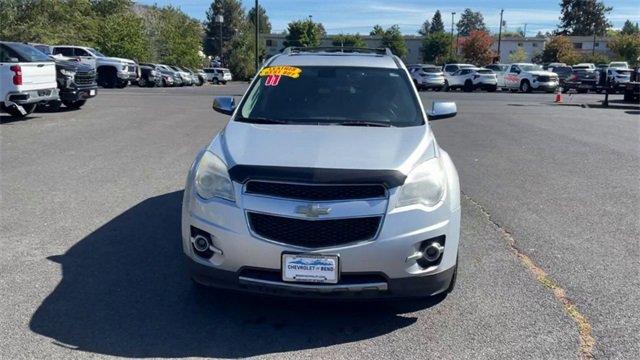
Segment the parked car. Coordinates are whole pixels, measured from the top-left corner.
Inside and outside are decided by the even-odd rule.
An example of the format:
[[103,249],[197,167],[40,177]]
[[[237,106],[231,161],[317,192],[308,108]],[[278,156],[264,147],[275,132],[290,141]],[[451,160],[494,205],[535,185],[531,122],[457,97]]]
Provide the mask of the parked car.
[[33,112],[39,103],[59,100],[59,93],[56,81],[56,67],[54,62],[45,54],[30,45],[22,43],[0,41],[0,109],[12,116],[23,117]]
[[593,71],[596,70],[596,65],[592,63],[580,63],[575,65],[574,65],[571,67],[575,70],[589,70]]
[[566,88],[565,84],[566,80],[570,78],[573,72],[573,71],[572,67],[568,66],[557,66],[555,67],[551,67],[550,66],[549,71],[558,74],[559,86],[562,87],[564,91]]
[[598,87],[599,76],[597,71],[590,70],[588,69],[581,68],[577,69],[574,69],[570,77],[565,80],[565,87],[567,91],[572,89],[580,93],[586,93],[589,91],[597,91]]
[[633,70],[627,68],[619,67],[611,67],[607,69],[606,73],[608,84],[612,90],[617,91],[623,91],[629,81],[631,81],[631,75]]
[[196,69],[194,70],[198,77],[199,81],[198,86],[202,86],[203,85],[208,81],[207,79],[207,75],[204,71],[203,69]]
[[83,60],[79,57],[69,56],[65,56],[59,53],[54,55],[54,46],[45,44],[33,43],[29,43],[29,44],[49,56],[56,60],[80,61],[91,67],[95,69],[96,65],[95,59],[91,59]]
[[457,71],[464,68],[476,68],[476,66],[471,64],[445,64],[443,67],[443,71],[445,74],[452,74]]
[[509,64],[491,64],[484,67],[491,70],[496,74],[497,86],[497,87],[503,90],[506,90],[506,87],[504,78],[509,68]]
[[467,92],[470,92],[479,89],[485,90],[489,92],[494,92],[497,88],[497,80],[496,75],[492,70],[484,68],[462,68],[452,74],[445,74],[445,80],[444,91],[447,91],[455,89],[462,89]]
[[184,68],[184,70],[188,72],[191,76],[192,84],[194,85],[201,86],[202,84],[196,72],[189,68]]
[[217,84],[226,84],[227,82],[232,80],[232,76],[230,71],[225,68],[208,68],[203,70],[207,75],[208,81]]
[[510,65],[509,69],[504,77],[506,88],[512,91],[530,92],[535,91],[539,91],[554,92],[559,85],[559,79],[556,73],[543,70],[541,66],[530,63],[515,63]]
[[139,68],[140,74],[137,82],[139,87],[159,87],[163,85],[162,73],[160,68],[157,65],[149,63],[140,63]]
[[444,87],[444,74],[441,69],[441,68],[434,65],[417,64],[408,66],[407,68],[415,85],[418,90],[426,90],[431,89],[439,91]]
[[423,111],[420,98],[401,60],[389,52],[368,53],[348,52],[325,56],[317,50],[286,50],[268,61],[238,104],[231,96],[214,98],[213,106],[216,111],[233,116],[227,124],[197,156],[188,173],[182,204],[182,246],[195,284],[279,295],[370,298],[423,297],[451,291],[455,285],[460,231],[460,190],[457,172],[448,154],[437,145],[429,121],[456,115],[455,103],[434,103]]
[[157,64],[157,65],[161,70],[163,74],[164,75],[169,76],[173,79],[171,81],[173,85],[168,85],[169,82],[164,80],[164,76],[163,79],[163,86],[184,86],[183,82],[182,77],[179,72],[175,70],[169,66],[164,64]]
[[180,76],[182,81],[182,85],[180,86],[191,86],[193,83],[193,79],[190,73],[183,69],[177,66],[170,66],[170,68],[177,72]]
[[619,61],[617,62],[610,62],[608,66],[609,68],[624,69],[629,69],[629,65],[628,62],[625,62]]
[[544,70],[552,71],[553,68],[561,67],[565,67],[569,66],[565,63],[559,62],[553,62],[548,64],[543,67]]
[[96,67],[98,76],[98,84],[103,87],[110,88],[116,87],[123,88],[127,86],[129,82],[137,80],[137,65],[133,60],[114,57],[108,57],[97,50],[93,48],[68,45],[57,45],[53,47],[52,54],[78,58],[82,62],[92,64]]
[[625,85],[624,94],[624,101],[629,102],[638,102],[640,98],[640,68],[636,67],[637,68],[633,69],[630,77],[630,81]]
[[57,82],[60,100],[50,102],[46,105],[53,108],[59,108],[62,103],[68,108],[73,109],[78,109],[86,104],[87,100],[96,96],[98,87],[96,79],[96,70],[91,65],[75,61],[63,60],[55,59],[56,66]]

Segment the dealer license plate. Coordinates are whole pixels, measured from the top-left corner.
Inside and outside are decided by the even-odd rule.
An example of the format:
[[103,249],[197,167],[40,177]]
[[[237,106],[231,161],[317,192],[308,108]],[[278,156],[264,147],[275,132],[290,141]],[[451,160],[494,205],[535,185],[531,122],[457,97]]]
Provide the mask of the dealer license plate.
[[282,254],[282,277],[283,281],[292,282],[337,283],[339,272],[339,260],[338,256],[332,255],[287,254]]
[[91,89],[89,92],[89,93],[90,96],[94,96],[96,94],[96,90],[95,89]]

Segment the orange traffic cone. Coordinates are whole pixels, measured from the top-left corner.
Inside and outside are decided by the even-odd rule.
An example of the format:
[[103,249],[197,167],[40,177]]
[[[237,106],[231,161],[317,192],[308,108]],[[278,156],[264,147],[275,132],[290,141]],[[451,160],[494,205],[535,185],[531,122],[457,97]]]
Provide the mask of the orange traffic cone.
[[562,103],[562,94],[561,89],[559,86],[556,90],[555,95],[555,103]]

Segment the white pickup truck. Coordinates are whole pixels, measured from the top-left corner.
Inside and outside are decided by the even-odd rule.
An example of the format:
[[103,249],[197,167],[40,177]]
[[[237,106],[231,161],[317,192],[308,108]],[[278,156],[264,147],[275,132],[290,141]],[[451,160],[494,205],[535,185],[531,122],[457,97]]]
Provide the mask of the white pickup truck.
[[28,44],[12,42],[0,42],[0,108],[12,116],[23,117],[33,112],[38,104],[59,99],[56,78],[56,70],[55,63],[46,55]]
[[79,46],[63,45],[56,45],[52,47],[52,55],[61,55],[65,57],[77,58],[82,62],[91,65],[96,68],[97,74],[98,84],[104,87],[111,88],[115,87],[122,88],[126,87],[130,81],[137,80],[138,74],[138,65],[132,60],[123,58],[109,57],[92,48]]
[[504,84],[506,88],[512,91],[530,92],[535,91],[539,91],[554,92],[559,85],[559,78],[557,74],[549,71],[544,71],[541,66],[529,63],[515,63],[509,65],[509,69],[504,74]]

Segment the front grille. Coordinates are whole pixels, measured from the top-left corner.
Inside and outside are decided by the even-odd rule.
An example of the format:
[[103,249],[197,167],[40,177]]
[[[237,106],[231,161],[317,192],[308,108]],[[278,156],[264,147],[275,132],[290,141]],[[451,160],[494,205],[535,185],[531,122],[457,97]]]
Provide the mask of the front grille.
[[248,217],[250,226],[255,233],[263,238],[292,245],[312,248],[332,246],[373,239],[377,233],[381,220],[381,216],[340,219],[316,220],[305,220],[249,212]]
[[94,83],[96,74],[92,71],[88,72],[77,72],[75,75],[74,82],[79,85],[90,85]]
[[245,193],[270,196],[282,198],[312,201],[325,201],[348,200],[359,199],[382,198],[386,197],[386,188],[382,185],[318,185],[300,184],[280,183],[257,181],[249,181],[246,186]]
[[539,76],[538,79],[539,82],[543,82],[558,81],[558,77],[554,76]]

